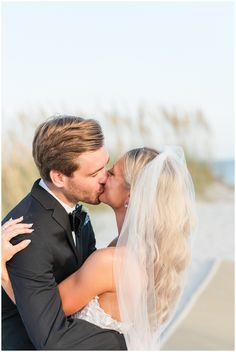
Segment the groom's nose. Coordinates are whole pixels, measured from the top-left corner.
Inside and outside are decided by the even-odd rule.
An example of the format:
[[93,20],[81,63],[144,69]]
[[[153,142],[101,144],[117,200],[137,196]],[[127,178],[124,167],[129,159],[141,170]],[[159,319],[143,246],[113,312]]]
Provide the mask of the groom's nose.
[[101,176],[100,182],[98,183],[105,185],[108,177],[108,173],[106,169],[104,167],[103,172]]

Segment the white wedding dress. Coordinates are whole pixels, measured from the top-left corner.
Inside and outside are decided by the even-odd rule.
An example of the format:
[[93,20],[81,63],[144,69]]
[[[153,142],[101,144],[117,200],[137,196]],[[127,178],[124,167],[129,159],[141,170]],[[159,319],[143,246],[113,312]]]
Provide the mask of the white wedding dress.
[[72,317],[85,320],[102,328],[115,330],[122,334],[126,332],[128,328],[126,324],[121,322],[114,319],[108,314],[103,310],[99,304],[99,297],[97,296],[94,298],[81,310],[72,315]]

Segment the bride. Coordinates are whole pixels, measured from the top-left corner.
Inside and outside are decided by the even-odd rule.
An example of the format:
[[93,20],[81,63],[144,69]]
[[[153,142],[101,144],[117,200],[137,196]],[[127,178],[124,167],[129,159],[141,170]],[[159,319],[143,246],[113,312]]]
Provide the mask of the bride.
[[[109,176],[104,191],[100,196],[100,201],[111,206],[115,213],[118,231],[118,237],[112,241],[107,248],[97,250],[88,258],[80,269],[61,282],[58,286],[64,312],[74,318],[84,319],[102,327],[116,330],[123,333],[129,350],[159,350],[159,338],[164,324],[169,320],[174,307],[180,295],[182,287],[183,274],[188,264],[190,253],[189,247],[190,235],[193,230],[195,214],[194,201],[194,190],[191,177],[187,169],[182,149],[178,147],[168,147],[161,151],[143,147],[131,150],[124,155],[108,172]],[[30,224],[22,224],[22,218],[10,220],[2,226],[3,255],[2,286],[14,303],[14,295],[6,268],[6,263],[17,252],[28,246],[30,240],[26,240],[15,246],[11,245],[10,239],[18,234],[32,232]]]

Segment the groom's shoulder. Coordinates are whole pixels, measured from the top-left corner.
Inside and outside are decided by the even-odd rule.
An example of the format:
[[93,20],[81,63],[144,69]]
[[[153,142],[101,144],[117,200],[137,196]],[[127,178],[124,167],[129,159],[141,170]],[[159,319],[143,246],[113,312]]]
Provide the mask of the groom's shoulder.
[[16,204],[4,218],[2,222],[4,223],[5,222],[12,217],[14,219],[26,214],[34,212],[36,208],[40,208],[42,207],[40,203],[37,198],[42,193],[47,193],[43,188],[39,186],[39,180],[36,180],[33,185],[32,188],[27,195]]

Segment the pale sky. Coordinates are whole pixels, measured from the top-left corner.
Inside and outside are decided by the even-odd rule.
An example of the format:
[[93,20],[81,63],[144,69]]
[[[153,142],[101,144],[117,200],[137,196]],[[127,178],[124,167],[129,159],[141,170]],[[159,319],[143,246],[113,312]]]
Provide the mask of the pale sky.
[[4,114],[12,125],[17,111],[29,111],[38,107],[44,107],[59,112],[58,107],[80,108],[96,115],[97,107],[109,107],[113,104],[133,110],[141,103],[150,106],[178,107],[191,112],[200,109],[204,112],[212,128],[214,136],[213,145],[215,158],[232,158],[234,154],[234,38],[234,2],[72,2],[59,2],[3,2],[2,11],[2,93],[2,106]]

